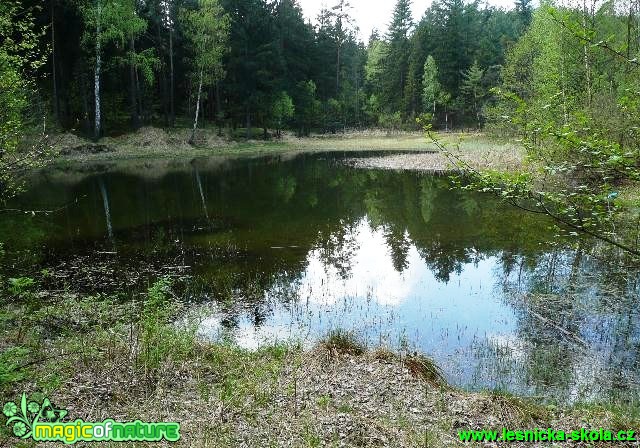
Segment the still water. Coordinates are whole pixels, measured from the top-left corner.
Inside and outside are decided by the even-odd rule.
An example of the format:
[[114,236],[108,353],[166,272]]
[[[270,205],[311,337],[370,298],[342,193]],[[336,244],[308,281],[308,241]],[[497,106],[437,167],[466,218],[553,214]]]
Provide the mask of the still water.
[[170,163],[93,167],[84,171],[47,171],[38,176],[11,207],[49,209],[50,215],[6,214],[0,218],[0,231],[15,269],[30,266],[58,273],[66,288],[79,288],[86,292],[141,291],[161,274],[177,277],[187,304],[201,316],[199,330],[203,338],[229,337],[248,349],[276,341],[296,340],[310,345],[333,329],[351,330],[371,346],[385,345],[398,350],[417,350],[433,357],[453,384],[469,389],[496,388],[551,400],[572,401],[596,398],[614,401],[637,399],[640,377],[640,316],[638,274],[616,271],[587,256],[589,241],[570,247],[552,234],[549,221],[500,204],[486,196],[452,190],[448,178],[421,173],[354,168],[346,161],[355,154],[323,154],[230,159],[222,158]]

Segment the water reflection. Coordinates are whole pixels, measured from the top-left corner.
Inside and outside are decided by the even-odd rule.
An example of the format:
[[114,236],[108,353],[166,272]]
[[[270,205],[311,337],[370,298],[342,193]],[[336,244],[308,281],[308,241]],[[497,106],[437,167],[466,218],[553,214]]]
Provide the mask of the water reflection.
[[[495,293],[491,280],[498,263],[494,256],[464,265],[447,282],[443,282],[424,260],[415,245],[409,244],[404,252],[400,269],[393,249],[387,242],[387,233],[384,228],[375,229],[366,217],[349,231],[347,254],[338,261],[322,247],[311,250],[303,263],[305,267],[296,279],[288,283],[278,282],[266,291],[264,300],[271,304],[268,318],[259,327],[265,327],[268,334],[277,329],[288,338],[315,340],[331,329],[338,328],[355,331],[370,341],[395,346],[406,344],[411,348],[433,354],[447,364],[455,364],[460,373],[450,377],[458,383],[466,382],[463,362],[458,362],[462,348],[471,347],[474,341],[489,337],[506,337],[515,331],[515,315]],[[204,334],[217,335],[218,330],[209,321],[204,328]],[[237,329],[239,334],[247,334],[248,330],[239,322]],[[295,298],[294,302],[281,302],[282,295]],[[297,324],[293,326],[284,325],[293,321]],[[243,322],[253,326],[253,322]]]
[[[10,253],[37,246],[32,264],[55,268],[82,254],[97,260],[103,247],[117,250],[109,259],[113,279],[144,267],[160,265],[164,273],[189,272],[184,298],[210,312],[199,329],[204,338],[233,337],[240,344],[250,348],[268,342],[296,339],[310,344],[333,327],[355,331],[372,344],[386,344],[399,349],[420,350],[434,357],[454,384],[470,388],[498,388],[558,400],[604,397],[613,400],[637,398],[640,344],[637,272],[622,274],[589,256],[589,241],[576,249],[566,249],[560,241],[548,241],[548,222],[500,205],[485,196],[452,191],[446,179],[425,175],[350,168],[340,163],[340,156],[320,155],[286,159],[209,159],[181,165],[128,170],[125,166],[106,174],[50,173],[17,201],[24,205],[73,203],[75,198],[85,198],[63,213],[52,217],[11,216],[0,219],[0,235],[13,235],[6,245]],[[143,290],[158,272],[119,284]],[[100,288],[96,282],[82,286],[91,292]]]

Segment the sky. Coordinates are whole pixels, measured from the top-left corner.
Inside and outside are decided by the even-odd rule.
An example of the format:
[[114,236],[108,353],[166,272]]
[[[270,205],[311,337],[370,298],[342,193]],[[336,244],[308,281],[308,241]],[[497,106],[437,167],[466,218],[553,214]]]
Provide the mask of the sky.
[[[366,41],[370,35],[372,30],[376,28],[382,33],[386,32],[388,25],[391,20],[392,12],[396,2],[395,0],[349,0],[353,8],[352,13],[356,23],[360,29],[360,38]],[[314,24],[315,20],[324,3],[330,6],[335,4],[336,0],[298,0],[302,7],[306,18],[311,19]],[[413,0],[412,4],[413,16],[415,22],[419,21],[425,11],[431,3],[431,0]],[[513,4],[513,0],[489,0],[488,3],[495,6],[511,8]]]

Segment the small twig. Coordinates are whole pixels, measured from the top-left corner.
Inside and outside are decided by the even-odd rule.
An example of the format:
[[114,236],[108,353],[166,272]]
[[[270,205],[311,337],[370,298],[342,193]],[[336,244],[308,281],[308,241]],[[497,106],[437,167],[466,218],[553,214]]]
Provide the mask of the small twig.
[[87,197],[87,195],[83,195],[73,201],[67,203],[55,209],[49,210],[27,210],[12,208],[4,209],[0,209],[0,213],[6,212],[4,213],[12,212],[16,213],[33,214],[31,215],[40,214],[48,215],[51,214],[56,213],[68,208],[72,205],[78,203],[80,199],[83,199]]
[[[576,37],[584,42],[603,49],[606,50],[619,58],[624,59],[628,63],[640,68],[640,61],[636,58],[630,59],[623,53],[611,47],[606,41],[602,41],[594,42],[594,40],[589,38],[584,34],[580,33],[568,25],[565,20],[558,18],[551,14],[552,20],[553,20]],[[589,31],[593,32],[594,30],[584,27],[585,31]]]
[[588,347],[588,344],[581,338],[575,334],[557,324],[549,319],[546,318],[534,311],[530,310],[529,313],[541,321],[550,325],[560,331],[567,336],[571,337],[578,342],[584,347]]
[[16,371],[38,364],[54,359],[75,355],[83,353],[82,351],[76,351],[74,352],[64,353],[58,354],[35,360],[29,362],[19,366],[14,366],[11,371],[12,372]]

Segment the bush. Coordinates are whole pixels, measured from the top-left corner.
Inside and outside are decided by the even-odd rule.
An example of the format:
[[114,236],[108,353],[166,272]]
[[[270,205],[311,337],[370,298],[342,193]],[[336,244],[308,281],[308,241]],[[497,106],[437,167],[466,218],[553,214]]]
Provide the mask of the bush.
[[380,126],[384,129],[388,131],[398,132],[402,127],[402,118],[400,112],[396,112],[392,114],[381,114],[379,120]]
[[176,310],[175,304],[170,300],[171,281],[167,278],[163,278],[155,283],[148,291],[143,307],[142,318],[140,324],[140,333],[142,340],[142,348],[138,358],[148,377],[153,377],[164,361],[172,359],[185,359],[189,357],[193,350],[196,338],[195,328],[179,328],[173,325],[170,321]]

